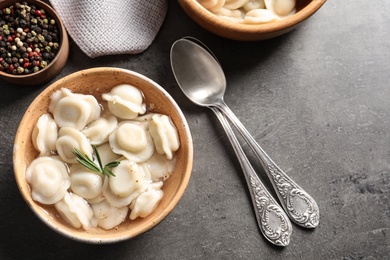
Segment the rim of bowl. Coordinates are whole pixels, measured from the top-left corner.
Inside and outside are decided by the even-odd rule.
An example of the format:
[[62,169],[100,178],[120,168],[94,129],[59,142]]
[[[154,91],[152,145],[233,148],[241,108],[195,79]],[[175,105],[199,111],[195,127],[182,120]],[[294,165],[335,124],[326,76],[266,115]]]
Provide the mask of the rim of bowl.
[[196,0],[178,0],[189,6],[194,12],[197,16],[211,24],[215,24],[219,26],[224,29],[239,32],[250,34],[270,33],[288,28],[294,26],[314,14],[327,0],[313,0],[306,6],[300,10],[295,14],[291,16],[278,21],[264,24],[249,24],[235,23],[231,21],[220,18],[205,8]]
[[[0,2],[0,4],[5,6],[9,4],[12,5],[16,3],[19,3],[24,1],[30,4],[36,5],[44,9],[49,12],[53,19],[58,23],[57,25],[59,29],[60,35],[60,47],[56,55],[49,65],[43,69],[33,73],[29,74],[21,75],[17,75],[11,74],[1,71],[0,72],[0,76],[5,77],[12,78],[10,79],[16,80],[20,79],[20,80],[29,78],[34,76],[35,77],[40,75],[46,73],[46,71],[52,67],[55,62],[59,59],[60,52],[64,51],[65,45],[68,40],[67,33],[62,21],[54,9],[46,3],[39,0],[5,0]],[[59,71],[65,66],[66,60],[59,70]],[[46,81],[43,76],[42,82]]]
[[[168,92],[160,85],[151,79],[137,72],[121,68],[107,67],[98,67],[89,69],[77,71],[56,81],[43,90],[32,102],[26,110],[26,114],[24,114],[18,127],[14,142],[13,155],[13,160],[14,174],[18,188],[24,200],[37,217],[50,228],[56,232],[70,239],[81,242],[95,244],[108,244],[115,243],[130,239],[142,234],[156,226],[173,210],[180,200],[184,193],[188,185],[191,175],[193,164],[193,144],[192,137],[188,123],[182,111],[176,102]],[[155,219],[149,222],[142,228],[138,228],[133,232],[111,238],[103,238],[98,235],[92,238],[76,236],[66,230],[61,229],[52,222],[48,220],[52,217],[48,214],[42,214],[34,208],[39,207],[46,213],[46,212],[39,204],[32,200],[29,188],[26,191],[21,184],[26,182],[24,175],[25,167],[15,162],[23,159],[23,155],[19,153],[17,147],[23,145],[24,141],[21,135],[19,135],[19,129],[27,123],[28,117],[27,112],[33,109],[40,101],[40,96],[46,96],[52,91],[58,87],[61,83],[83,75],[99,73],[108,71],[125,73],[136,77],[146,82],[152,86],[158,91],[162,93],[170,102],[179,116],[185,133],[188,150],[188,162],[186,165],[183,176],[180,181],[180,185],[176,189],[172,198],[167,205]],[[23,170],[23,174],[16,174]]]

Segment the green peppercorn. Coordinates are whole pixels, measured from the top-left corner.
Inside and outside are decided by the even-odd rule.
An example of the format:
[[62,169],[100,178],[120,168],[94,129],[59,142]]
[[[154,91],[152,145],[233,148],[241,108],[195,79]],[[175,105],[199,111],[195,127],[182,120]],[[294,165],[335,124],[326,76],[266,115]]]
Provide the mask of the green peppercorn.
[[47,62],[45,61],[41,61],[40,63],[40,67],[43,68],[45,68],[47,66]]
[[40,35],[38,35],[38,39],[40,42],[44,42],[45,40],[44,36]]

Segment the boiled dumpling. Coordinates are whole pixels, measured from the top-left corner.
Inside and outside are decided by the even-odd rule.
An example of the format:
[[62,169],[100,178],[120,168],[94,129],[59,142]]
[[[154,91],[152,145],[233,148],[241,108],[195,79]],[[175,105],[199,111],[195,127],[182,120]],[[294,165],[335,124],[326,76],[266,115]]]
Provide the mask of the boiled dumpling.
[[108,116],[107,118],[103,117],[101,117],[88,125],[87,126],[82,132],[83,133],[89,138],[91,144],[94,145],[99,145],[107,141],[108,140],[108,136],[114,131],[116,127],[118,122],[115,116]]
[[65,164],[56,157],[38,157],[30,164],[26,171],[25,176],[26,180],[30,185],[32,197],[34,200],[39,202],[43,204],[53,204],[61,200],[64,196],[71,183],[69,175]]
[[56,148],[58,153],[63,160],[68,163],[77,163],[77,157],[73,154],[73,150],[76,148],[80,150],[85,155],[92,159],[92,154],[93,150],[86,136],[79,131],[73,128],[69,127],[62,127],[59,132],[59,137],[56,143]]
[[279,19],[278,16],[277,16],[269,10],[265,9],[255,9],[246,13],[243,22],[249,24],[256,24],[267,23],[278,20]]
[[149,130],[154,142],[157,153],[166,155],[167,159],[173,159],[173,153],[178,150],[180,144],[178,135],[177,131],[175,127],[168,116],[164,115],[154,115],[149,125]]
[[101,159],[103,165],[105,165],[111,162],[121,160],[119,159],[123,156],[121,155],[119,155],[113,152],[109,143],[107,142],[103,144],[98,146],[97,145],[97,149]]
[[103,188],[103,194],[111,205],[115,207],[122,207],[130,204],[132,200],[139,196],[142,192],[146,190],[151,181],[146,175],[141,167],[136,163],[132,162],[128,160],[123,160],[118,166],[112,169],[112,171],[115,175],[115,177],[105,177]]
[[226,1],[224,5],[225,8],[230,9],[238,9],[245,5],[248,1],[249,0],[226,0]]
[[38,121],[34,128],[32,135],[32,141],[35,148],[40,152],[40,156],[49,155],[57,148],[55,146],[58,135],[58,127],[55,121],[51,115],[46,113],[39,117]]
[[154,153],[152,157],[147,160],[144,164],[147,168],[149,173],[150,173],[152,181],[159,181],[163,180],[164,181],[169,178],[172,174],[174,170],[176,160],[175,156],[172,160],[168,160],[165,155],[157,154],[159,153]]
[[295,8],[296,0],[264,0],[266,8],[275,14],[282,18],[292,14],[295,13]]
[[72,192],[86,199],[93,199],[97,197],[101,194],[102,190],[103,180],[102,176],[98,173],[93,172],[80,164],[73,164],[70,168],[71,188]]
[[72,127],[78,130],[82,130],[87,124],[93,121],[98,119],[100,117],[101,109],[95,97],[91,95],[77,94],[72,93],[69,89],[63,88],[53,93],[49,107],[49,111],[52,113],[55,120],[60,127]]
[[102,98],[108,102],[108,108],[112,114],[122,119],[132,119],[136,118],[140,114],[144,114],[146,111],[146,104],[142,102],[144,98],[142,92],[137,88],[131,85],[127,84],[120,84],[112,89],[109,93],[103,93]]
[[243,7],[244,11],[248,12],[255,9],[264,9],[265,7],[265,5],[264,0],[249,0]]
[[122,121],[118,126],[114,132],[109,136],[109,142],[114,153],[120,154],[124,156],[129,160],[136,162],[142,162],[146,160],[151,157],[154,152],[154,147],[152,138],[150,134],[147,130],[144,124],[130,121]]
[[86,230],[88,230],[93,226],[91,221],[93,216],[93,212],[89,204],[81,197],[76,194],[70,193],[66,193],[63,199],[55,204],[55,207],[64,220],[66,221],[74,227],[79,228],[83,227]]
[[161,189],[162,185],[163,187],[163,182],[158,182],[150,184],[146,191],[144,192],[132,202],[130,206],[131,210],[131,212],[129,217],[132,221],[138,217],[144,218],[151,214],[157,206],[158,204],[161,200],[163,196],[163,192]]
[[147,128],[149,124],[152,119],[152,117],[157,113],[150,113],[143,115],[131,120],[131,122],[136,122],[140,124],[141,124]]
[[229,20],[233,22],[237,22],[237,23],[242,21],[243,13],[241,10],[234,10],[223,7],[219,9],[215,14],[227,20]]
[[94,204],[91,205],[93,211],[94,217],[97,221],[98,226],[99,226],[107,230],[111,229],[117,226],[123,222],[126,218],[128,211],[128,207],[126,206],[118,208],[116,207],[111,206],[106,200],[101,201],[101,202]]
[[218,11],[221,7],[225,4],[226,0],[198,0],[198,1],[202,6],[211,11],[214,12]]

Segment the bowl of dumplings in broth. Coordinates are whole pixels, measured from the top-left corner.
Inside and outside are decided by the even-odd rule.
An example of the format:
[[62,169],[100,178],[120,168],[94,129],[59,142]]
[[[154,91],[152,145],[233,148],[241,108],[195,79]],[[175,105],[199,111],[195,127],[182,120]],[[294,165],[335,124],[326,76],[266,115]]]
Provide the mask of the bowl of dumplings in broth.
[[193,158],[193,147],[191,133],[184,115],[174,100],[164,88],[145,76],[130,70],[103,67],[78,71],[54,82],[39,94],[27,109],[21,121],[16,134],[14,144],[13,159],[16,182],[22,196],[35,215],[49,227],[64,236],[77,241],[96,244],[117,242],[132,238],[149,230],[162,221],[176,207],[188,184],[192,170]]
[[230,39],[242,41],[253,41],[270,39],[284,34],[292,30],[315,13],[327,0],[177,0],[187,14],[197,23],[205,29],[219,36]]

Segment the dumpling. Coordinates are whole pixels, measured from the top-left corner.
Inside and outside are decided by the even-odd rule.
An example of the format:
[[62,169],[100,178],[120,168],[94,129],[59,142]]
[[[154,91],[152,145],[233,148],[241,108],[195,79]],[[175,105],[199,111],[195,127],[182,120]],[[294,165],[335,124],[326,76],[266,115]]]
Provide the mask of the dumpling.
[[224,5],[225,8],[235,10],[233,9],[238,9],[245,5],[248,1],[249,0],[226,0],[225,4]]
[[240,22],[242,21],[242,17],[244,16],[242,11],[240,10],[235,9],[235,10],[222,7],[216,12],[214,13],[217,15],[227,20],[229,20],[233,22]]
[[295,8],[296,0],[264,0],[266,8],[272,12],[276,15],[277,15],[281,18],[295,13]]
[[104,199],[105,201],[105,197],[103,193],[100,193],[97,197],[90,199],[86,199],[86,200],[90,205],[102,202]]
[[55,207],[63,219],[75,228],[79,228],[83,227],[86,230],[88,230],[93,226],[91,221],[93,216],[93,212],[89,204],[81,197],[76,194],[70,193],[66,193],[63,199],[55,204]]
[[121,207],[126,206],[130,204],[132,200],[139,196],[142,192],[146,190],[151,181],[146,175],[141,167],[136,163],[132,162],[128,160],[123,160],[118,166],[112,169],[112,171],[115,175],[115,177],[105,177],[103,188],[103,194],[110,205],[117,207]]
[[35,148],[40,152],[40,156],[50,155],[56,148],[55,146],[58,135],[58,126],[53,118],[50,114],[46,113],[39,117],[38,121],[34,128],[32,135],[32,141]]
[[122,155],[119,155],[113,152],[109,143],[107,142],[103,144],[98,146],[97,145],[97,149],[101,159],[103,165],[105,165],[111,162],[120,160],[121,156],[123,159]]
[[154,153],[152,157],[147,160],[143,165],[144,165],[148,168],[148,172],[149,172],[153,181],[164,181],[169,178],[172,174],[174,170],[176,160],[175,156],[172,160],[168,160],[165,156],[166,155],[161,155],[157,153]]
[[60,127],[72,127],[78,130],[82,130],[87,124],[93,121],[98,119],[100,117],[101,109],[95,97],[91,95],[77,94],[72,93],[69,89],[63,88],[53,93],[49,107],[49,111],[52,113],[55,120]]
[[118,123],[116,117],[111,115],[106,118],[105,117],[101,117],[93,122],[87,125],[87,126],[83,131],[82,129],[82,133],[86,135],[90,141],[91,145],[99,145],[107,141],[108,140],[108,136],[114,131]]
[[147,104],[143,103],[144,97],[142,92],[137,88],[131,85],[127,84],[121,84],[116,86],[108,93],[103,93],[102,98],[108,102],[108,108],[111,113],[116,116],[122,119],[132,119],[136,118],[140,114],[144,114],[146,111],[146,105]]
[[117,226],[122,223],[126,219],[128,212],[129,208],[125,206],[126,207],[121,207],[119,208],[111,206],[107,201],[104,200],[100,202],[95,204],[91,205],[94,215],[94,219],[96,220],[98,226],[103,228],[107,230],[111,229]]
[[164,115],[154,115],[149,125],[149,131],[153,139],[157,153],[166,155],[167,159],[173,159],[173,153],[178,150],[179,146],[180,146],[179,139],[177,131],[175,127],[168,116]]
[[213,12],[217,11],[218,10],[225,4],[226,0],[198,0],[199,3],[205,8]]
[[144,192],[132,202],[130,206],[131,210],[131,212],[129,217],[132,221],[138,217],[144,218],[151,214],[154,211],[158,204],[161,200],[163,196],[163,192],[161,189],[162,185],[163,187],[163,182],[158,182],[150,184],[146,191]]
[[59,155],[65,162],[70,163],[77,163],[77,157],[73,154],[73,150],[76,148],[80,150],[84,154],[88,156],[88,157],[92,159],[93,150],[86,136],[79,131],[73,128],[69,127],[62,127],[59,132],[59,137],[56,142],[56,148]]
[[243,6],[243,10],[247,12],[248,12],[255,9],[265,9],[265,5],[264,0],[250,0]]
[[147,114],[140,116],[137,117],[131,120],[132,121],[136,121],[141,123],[145,123],[143,124],[148,125],[149,123],[152,119],[152,117],[157,113],[147,113]]
[[120,123],[116,129],[109,137],[109,142],[114,153],[120,154],[124,156],[129,160],[136,162],[141,162],[145,161],[153,155],[154,151],[154,147],[152,138],[150,134],[147,130],[144,124],[130,121],[124,121]]
[[72,192],[86,199],[93,199],[97,197],[101,194],[102,190],[103,182],[103,176],[98,173],[93,172],[88,169],[80,164],[73,164],[70,168],[71,187]]
[[278,16],[277,16],[269,10],[265,9],[255,9],[246,13],[245,17],[244,18],[243,23],[250,24],[256,24],[267,23],[278,20],[279,19]]
[[30,185],[32,197],[34,200],[39,202],[43,204],[53,204],[61,200],[64,196],[71,184],[69,175],[65,164],[56,157],[44,157],[37,157],[28,167],[25,174],[25,178]]
[[107,230],[111,229],[117,226],[123,222],[126,219],[129,207],[125,206],[119,208],[111,206],[107,201],[104,200],[100,202],[95,204],[91,205],[93,211],[94,217],[97,221],[97,225]]

